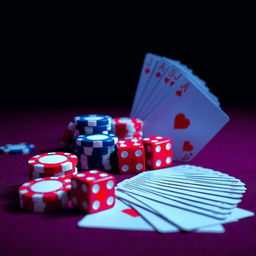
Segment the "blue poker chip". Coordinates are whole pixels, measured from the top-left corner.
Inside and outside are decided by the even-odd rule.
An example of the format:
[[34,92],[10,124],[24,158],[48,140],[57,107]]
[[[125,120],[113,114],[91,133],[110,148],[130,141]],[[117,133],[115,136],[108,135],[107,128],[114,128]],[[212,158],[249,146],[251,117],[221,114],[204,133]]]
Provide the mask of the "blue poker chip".
[[118,138],[116,135],[112,134],[104,135],[106,134],[95,134],[91,135],[81,135],[76,138],[76,144],[79,146],[91,147],[96,148],[102,148],[116,145]]
[[79,154],[80,160],[80,161],[84,161],[90,163],[105,163],[110,161],[110,154],[106,155],[90,156],[86,156],[88,155],[81,154],[80,156]]
[[101,134],[108,134],[110,133],[110,129],[104,128],[90,127],[78,128],[79,127],[75,128],[74,133],[76,136],[80,135],[84,135]]
[[17,144],[7,144],[3,146],[0,146],[0,154],[27,154],[33,152],[35,147],[33,144],[21,143]]
[[76,137],[82,135],[88,135],[99,134],[103,134],[107,135],[111,133],[108,131],[97,132],[87,131],[80,131],[76,129],[75,128],[74,135]]
[[111,125],[107,125],[93,126],[88,126],[84,124],[76,124],[75,127],[75,129],[82,130],[86,130],[101,131],[105,130],[109,131],[113,128],[112,127]]
[[111,125],[112,117],[111,117],[107,115],[89,114],[91,115],[86,115],[76,116],[74,119],[76,125],[82,125],[92,127],[102,126]]
[[98,162],[90,160],[91,161],[87,160],[89,161],[81,161],[79,162],[83,165],[87,165],[91,167],[96,166],[106,166],[110,165],[110,159],[108,160],[102,161],[98,161]]
[[116,150],[115,146],[111,146],[102,148],[84,147],[80,146],[76,146],[76,153],[80,155],[81,154],[89,156],[98,156],[107,155],[112,153]]
[[83,170],[90,170],[95,169],[104,171],[105,170],[110,170],[112,169],[112,165],[110,164],[101,164],[95,163],[89,164],[85,162],[81,162],[80,164],[80,168]]

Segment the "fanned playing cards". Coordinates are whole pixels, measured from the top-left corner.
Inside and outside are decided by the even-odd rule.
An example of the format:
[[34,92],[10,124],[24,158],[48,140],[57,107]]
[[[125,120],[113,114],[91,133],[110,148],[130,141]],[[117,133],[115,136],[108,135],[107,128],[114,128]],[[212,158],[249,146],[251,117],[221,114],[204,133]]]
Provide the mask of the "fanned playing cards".
[[210,169],[197,166],[187,165],[179,165],[181,166],[172,167],[145,172],[136,175],[119,183],[116,188],[116,205],[112,208],[108,210],[93,214],[86,215],[78,224],[81,227],[133,230],[156,231],[162,233],[170,233],[182,231],[189,232],[223,233],[225,230],[222,224],[237,221],[240,219],[250,217],[254,215],[252,212],[238,208],[237,205],[241,202],[243,195],[246,191],[245,185],[241,180],[221,172]]
[[145,57],[136,92],[130,116],[142,119],[144,123],[143,133],[145,137],[156,135],[172,138],[174,146],[173,158],[177,161],[191,161],[199,152],[218,132],[230,119],[221,108],[218,98],[210,92],[204,81],[195,75],[192,70],[178,61],[148,53]]

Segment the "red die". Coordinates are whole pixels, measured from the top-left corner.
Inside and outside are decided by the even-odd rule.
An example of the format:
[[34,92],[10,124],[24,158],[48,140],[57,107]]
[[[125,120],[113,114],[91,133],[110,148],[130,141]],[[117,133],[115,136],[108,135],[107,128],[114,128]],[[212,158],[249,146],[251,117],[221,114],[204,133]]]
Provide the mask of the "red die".
[[91,171],[81,172],[76,175],[73,175],[71,182],[72,186],[71,191],[71,198],[73,207],[83,210],[87,213],[91,213],[98,212],[103,210],[108,209],[113,207],[115,203],[115,177],[107,173],[97,170],[89,170]]
[[133,139],[129,140],[119,140],[117,144],[117,152],[118,162],[119,172],[122,173],[136,173],[141,172],[145,170],[145,155],[144,148],[143,144],[141,140]]
[[166,167],[171,165],[172,163],[172,143],[171,139],[162,137],[160,136],[150,136],[152,137],[144,138],[143,141],[145,149],[146,159],[146,160],[148,168],[153,169],[157,169]]

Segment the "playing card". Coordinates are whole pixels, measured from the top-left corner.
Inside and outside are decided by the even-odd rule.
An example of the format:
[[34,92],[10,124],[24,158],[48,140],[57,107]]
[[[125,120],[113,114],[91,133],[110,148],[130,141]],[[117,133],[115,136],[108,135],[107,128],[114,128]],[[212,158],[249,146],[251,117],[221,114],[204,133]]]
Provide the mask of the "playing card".
[[204,90],[206,94],[208,94],[210,100],[211,100],[219,107],[219,102],[216,96],[210,93],[209,88],[205,86],[205,82],[196,76],[181,64],[176,61],[171,60],[166,58],[162,58],[159,62],[157,67],[149,83],[148,82],[147,90],[145,90],[143,95],[141,98],[141,103],[139,108],[136,113],[139,118],[144,119],[147,114],[159,104],[174,88],[178,86],[183,82],[186,76],[199,85],[198,88]]
[[244,190],[240,190],[229,188],[215,188],[206,186],[207,184],[203,186],[191,184],[181,183],[175,182],[177,183],[172,182],[155,180],[152,180],[154,181],[142,179],[144,180],[137,181],[134,185],[142,183],[147,186],[147,185],[158,186],[162,188],[162,189],[173,188],[181,188],[188,191],[192,191],[209,194],[227,197],[232,198],[241,198],[243,193],[246,191]]
[[144,119],[144,128],[143,132],[145,137],[148,137],[157,134],[164,137],[171,138],[175,146],[173,152],[173,159],[177,161],[189,161],[195,157],[199,152],[212,138],[224,125],[228,122],[229,118],[219,107],[212,103],[209,99],[193,82],[186,80],[186,82],[171,92],[169,96]]
[[[133,198],[133,197],[123,192],[119,191],[118,192],[119,196],[120,196],[127,199],[121,199],[128,202],[133,209],[134,209],[149,222],[151,223],[155,230],[161,233],[167,233],[178,232],[179,228],[162,217],[158,215],[149,207],[145,205],[139,201],[137,201],[137,204],[133,204],[129,202],[129,198],[131,202]],[[218,225],[212,225],[208,227],[204,228],[200,228],[195,231],[197,232],[218,233],[223,233],[225,230],[222,225],[216,224]]]
[[162,77],[165,73],[166,71],[169,67],[169,63],[163,58],[159,58],[158,62],[150,78],[147,82],[147,83],[146,87],[145,85],[140,95],[140,99],[138,104],[136,106],[136,110],[132,113],[134,118],[135,117],[140,116],[141,109],[143,109],[148,101],[148,97],[152,94],[157,85],[160,81]]
[[[240,199],[246,190],[244,183],[232,177],[210,169],[187,165],[182,165],[180,166],[172,167],[141,173],[133,177],[118,184],[118,188],[123,189],[131,188],[134,189],[141,189],[166,197],[171,197],[172,199],[179,198],[179,201],[188,204],[192,204],[201,208],[205,208],[203,204],[227,209],[232,209],[241,200],[232,200],[235,199]],[[195,179],[192,174],[200,175]],[[220,180],[216,180],[215,176],[220,177]],[[206,174],[208,178],[205,178]],[[190,200],[191,202],[185,200]]]
[[[229,210],[234,208],[236,205],[236,203],[230,203],[222,202],[210,199],[207,197],[203,198],[201,197],[197,197],[193,195],[190,195],[190,193],[186,194],[187,193],[179,193],[173,190],[171,191],[164,190],[160,188],[148,187],[145,188],[145,187],[140,186],[140,190],[146,190],[146,191],[160,195],[164,197],[168,197],[179,199],[188,200],[189,202],[200,203],[206,206],[214,206],[220,208],[224,210],[225,209]],[[125,191],[126,189],[127,188],[122,189],[122,186],[120,189]]]
[[[207,206],[203,203],[197,201],[196,196],[203,198],[207,200],[223,200],[219,202],[221,202],[233,204],[234,207],[242,200],[238,200],[210,195],[206,194],[199,194],[201,193],[187,191],[183,189],[167,188],[169,189],[162,188],[158,186],[144,185],[140,184],[139,186],[133,185],[126,186],[121,189],[127,192],[138,195],[166,204],[168,204],[174,207],[178,207],[184,209],[207,215],[218,218],[226,218],[221,214],[226,214],[230,212],[230,209],[218,207],[218,206],[207,204]],[[176,195],[177,193],[190,195],[194,196],[194,200],[188,200],[185,198],[177,197]]]
[[253,212],[239,208],[235,208],[232,212],[225,220],[225,221],[222,222],[223,224],[232,222],[242,219],[254,216],[255,214]]
[[139,104],[141,96],[144,92],[146,89],[147,84],[151,77],[154,71],[160,57],[156,55],[149,53],[147,54],[146,54],[141,72],[134,100],[131,113],[131,117],[135,117],[134,113],[137,109],[137,105]]
[[[138,203],[138,200],[152,209],[155,213],[168,221],[173,224],[177,226],[182,230],[187,231],[193,231],[201,227],[215,224],[219,224],[219,221],[226,218],[214,218],[217,217],[217,213],[215,217],[210,217],[210,216],[195,212],[191,210],[176,207],[180,204],[174,202],[173,205],[166,204],[158,201],[147,198],[143,196],[136,192],[136,199],[129,200],[129,202],[134,204]],[[134,193],[131,193],[133,196],[134,198]],[[152,196],[152,194],[149,195]]]
[[154,178],[156,179],[149,178],[145,178],[139,179],[143,182],[148,182],[152,184],[159,184],[159,185],[163,184],[163,186],[175,185],[178,186],[196,188],[201,188],[209,190],[217,191],[221,191],[233,193],[243,193],[247,190],[244,186],[222,185],[214,183],[209,182],[207,179],[201,180],[203,179],[194,179],[196,180],[190,179],[184,179],[177,177],[170,177],[166,178],[162,177],[164,178]]
[[211,230],[212,225],[230,222],[247,216],[251,216],[253,213],[241,210],[237,210],[236,206],[241,200],[241,198],[246,189],[244,185],[240,180],[221,172],[206,168],[188,165],[181,165],[179,166],[166,168],[153,171],[144,172],[123,181],[117,184],[116,192],[116,196],[127,202],[158,231],[163,233],[168,232],[174,227],[185,231],[195,231],[203,227],[209,227]]
[[107,228],[111,229],[132,230],[154,231],[154,228],[147,223],[135,210],[129,207],[121,201],[117,199],[114,207],[110,209],[96,213],[92,214],[87,214],[83,219],[78,222],[78,227],[97,228]]

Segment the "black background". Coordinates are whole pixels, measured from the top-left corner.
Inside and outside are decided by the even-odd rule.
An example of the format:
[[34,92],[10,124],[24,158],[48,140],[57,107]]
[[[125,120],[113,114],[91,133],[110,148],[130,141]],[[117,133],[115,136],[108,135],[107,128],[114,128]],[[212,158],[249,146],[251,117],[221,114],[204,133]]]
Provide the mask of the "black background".
[[1,108],[51,108],[96,106],[101,107],[131,107],[144,57],[148,51],[160,55],[179,60],[193,69],[196,74],[203,79],[214,94],[218,96],[223,106],[255,106],[254,86],[255,82],[254,62],[255,52],[253,17],[249,12],[250,8],[245,10],[240,6],[230,6],[224,9],[219,6],[215,12],[210,5],[206,10],[193,10],[186,5],[178,9],[162,8],[151,11],[134,7],[129,10],[123,7],[117,11],[107,12],[102,5],[99,12],[88,8],[79,13],[63,12],[55,8],[53,12],[32,12],[20,13],[18,8],[13,12],[9,12],[3,23],[2,42]]

